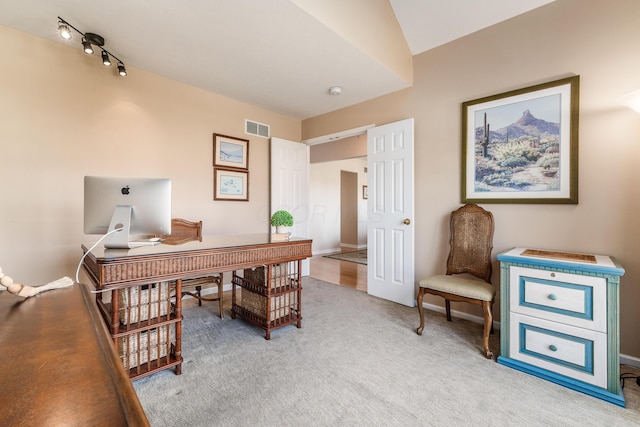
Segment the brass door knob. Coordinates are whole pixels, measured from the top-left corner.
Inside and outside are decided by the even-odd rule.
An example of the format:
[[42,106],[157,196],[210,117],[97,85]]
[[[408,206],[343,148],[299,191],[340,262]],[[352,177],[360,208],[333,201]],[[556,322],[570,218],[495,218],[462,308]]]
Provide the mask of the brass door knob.
[[411,222],[409,218],[405,218],[403,221],[403,222],[405,225],[409,225]]

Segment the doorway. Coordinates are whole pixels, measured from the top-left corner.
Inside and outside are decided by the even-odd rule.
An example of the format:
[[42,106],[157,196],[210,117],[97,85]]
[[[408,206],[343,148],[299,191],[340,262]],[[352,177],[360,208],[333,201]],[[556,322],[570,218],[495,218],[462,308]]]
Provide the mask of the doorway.
[[367,292],[367,265],[327,258],[326,255],[366,248],[367,214],[367,201],[364,197],[363,186],[367,185],[366,164],[366,157],[348,159],[311,163],[310,168],[310,197],[311,207],[309,219],[310,223],[311,237],[314,241],[313,250],[314,255],[310,262],[310,276],[318,279]]
[[358,173],[342,170],[340,172],[340,247],[352,248],[359,249],[358,234],[358,199],[357,201]]
[[[362,197],[366,203],[367,232],[364,241],[368,251],[367,280],[367,293],[410,306],[415,306],[414,259],[413,189],[413,118],[368,129],[366,141],[358,135],[354,138],[329,142],[332,138],[319,138],[327,141],[307,141],[311,145],[317,143],[322,152],[314,152],[314,146],[311,151],[312,173],[310,192],[313,198],[315,194],[313,186],[313,162],[334,160],[337,153],[356,152],[365,145],[368,161],[364,168],[364,173],[372,169],[372,191],[368,191],[368,179],[363,186]],[[312,237],[314,241],[314,254],[319,255],[324,248],[325,240],[318,247],[314,228],[312,224]],[[310,217],[313,222],[315,207],[312,200],[312,211]],[[376,217],[376,227],[368,219]],[[324,229],[320,229],[319,237],[324,238]],[[368,200],[370,192],[373,196],[370,203]],[[319,176],[320,181],[325,180],[325,176]]]

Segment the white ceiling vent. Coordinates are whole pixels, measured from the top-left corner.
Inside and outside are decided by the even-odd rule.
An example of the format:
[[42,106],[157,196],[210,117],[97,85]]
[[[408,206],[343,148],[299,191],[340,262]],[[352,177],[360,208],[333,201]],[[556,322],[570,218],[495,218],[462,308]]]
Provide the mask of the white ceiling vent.
[[270,129],[269,125],[267,125],[245,119],[245,131],[247,134],[254,135],[266,138],[270,138]]

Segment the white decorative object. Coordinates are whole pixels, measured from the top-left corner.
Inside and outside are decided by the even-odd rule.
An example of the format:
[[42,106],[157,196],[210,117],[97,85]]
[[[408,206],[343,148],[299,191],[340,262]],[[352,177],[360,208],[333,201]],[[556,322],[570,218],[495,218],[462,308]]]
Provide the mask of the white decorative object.
[[11,277],[4,274],[0,266],[0,284],[9,292],[25,298],[37,295],[39,293],[49,290],[67,287],[73,285],[72,279],[65,277],[41,286],[36,287],[15,283]]

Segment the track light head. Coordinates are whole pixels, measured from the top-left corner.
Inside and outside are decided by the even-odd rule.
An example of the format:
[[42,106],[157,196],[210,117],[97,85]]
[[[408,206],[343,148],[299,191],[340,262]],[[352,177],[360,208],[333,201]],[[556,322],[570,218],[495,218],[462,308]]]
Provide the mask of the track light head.
[[93,54],[94,50],[92,45],[96,45],[96,46],[100,47],[104,46],[104,38],[97,34],[88,32],[84,34],[85,38],[83,40],[83,45],[85,53],[89,54]]
[[105,66],[109,66],[111,65],[111,61],[109,56],[107,52],[103,50],[101,56],[102,54],[102,61]]
[[84,37],[82,41],[84,52],[87,54],[93,54],[93,48],[90,42],[85,38]]
[[121,62],[119,62],[117,68],[118,66],[118,71],[119,75],[123,77],[127,75],[127,73],[124,64]]
[[60,35],[63,39],[68,40],[72,38],[71,30],[70,29],[68,25],[68,24],[61,20],[60,20],[58,24],[58,28]]

